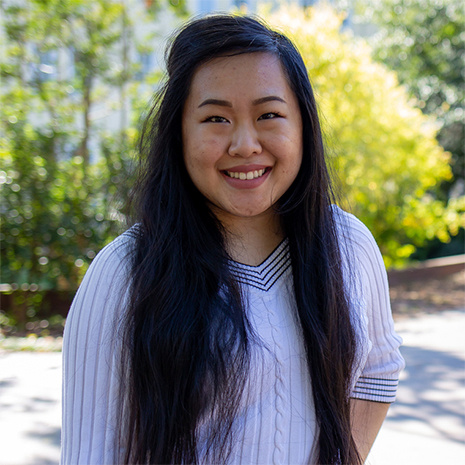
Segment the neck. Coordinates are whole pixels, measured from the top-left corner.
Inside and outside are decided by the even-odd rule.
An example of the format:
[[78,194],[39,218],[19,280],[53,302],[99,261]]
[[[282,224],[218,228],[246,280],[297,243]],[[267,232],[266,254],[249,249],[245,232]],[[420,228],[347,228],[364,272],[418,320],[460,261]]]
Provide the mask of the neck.
[[265,212],[264,214],[250,218],[248,217],[219,218],[226,232],[226,248],[229,255],[233,260],[247,265],[256,266],[262,263],[275,249],[284,238],[284,234],[281,225],[279,217],[273,212]]

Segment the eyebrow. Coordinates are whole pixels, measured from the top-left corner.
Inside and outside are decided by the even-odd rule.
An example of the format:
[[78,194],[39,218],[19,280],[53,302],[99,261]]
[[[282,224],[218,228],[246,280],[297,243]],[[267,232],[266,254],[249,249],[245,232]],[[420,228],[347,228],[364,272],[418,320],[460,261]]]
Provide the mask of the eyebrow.
[[[232,103],[226,100],[216,99],[207,99],[199,104],[198,108],[202,107],[206,105],[216,105],[221,106],[228,107],[232,108]],[[278,96],[270,95],[272,96],[267,96],[257,99],[252,102],[253,105],[258,105],[272,101],[278,101],[283,103],[287,103],[284,99]]]
[[206,105],[215,105],[219,106],[232,107],[232,103],[228,101],[224,100],[216,99],[207,99],[203,101],[198,107],[199,108]]
[[272,101],[278,101],[284,103],[286,103],[286,101],[282,98],[278,96],[270,95],[272,96],[268,96],[257,99],[252,102],[254,104],[252,105],[257,105],[265,103]]

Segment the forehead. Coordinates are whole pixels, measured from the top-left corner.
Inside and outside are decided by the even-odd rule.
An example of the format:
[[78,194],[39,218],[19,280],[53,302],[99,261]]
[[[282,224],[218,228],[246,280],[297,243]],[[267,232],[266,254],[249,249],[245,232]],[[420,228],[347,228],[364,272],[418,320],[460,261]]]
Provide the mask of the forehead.
[[216,92],[226,93],[231,98],[235,96],[245,96],[251,93],[261,92],[265,94],[272,93],[292,93],[283,67],[280,60],[276,55],[266,52],[255,52],[253,53],[245,53],[232,56],[217,57],[199,66],[194,73],[190,88],[189,97],[200,98]]

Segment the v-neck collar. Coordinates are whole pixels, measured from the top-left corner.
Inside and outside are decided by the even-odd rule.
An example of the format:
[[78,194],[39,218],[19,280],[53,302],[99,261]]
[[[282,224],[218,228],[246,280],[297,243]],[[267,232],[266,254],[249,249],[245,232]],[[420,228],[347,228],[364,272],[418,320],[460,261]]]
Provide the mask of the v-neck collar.
[[245,284],[254,287],[263,291],[269,291],[282,275],[290,268],[291,264],[288,239],[286,237],[262,263],[256,266],[247,265],[230,260],[230,266],[231,272],[236,279],[241,284]]

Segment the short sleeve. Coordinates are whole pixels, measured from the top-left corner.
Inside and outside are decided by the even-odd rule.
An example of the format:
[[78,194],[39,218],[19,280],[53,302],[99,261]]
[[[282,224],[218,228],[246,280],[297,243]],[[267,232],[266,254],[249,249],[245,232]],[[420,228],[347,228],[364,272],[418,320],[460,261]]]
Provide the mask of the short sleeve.
[[103,249],[94,260],[88,270],[74,299],[66,321],[63,345],[63,377],[62,438],[61,465],[81,464],[90,465],[115,463],[116,414],[119,397],[119,347],[117,326],[127,293],[128,247],[130,235],[126,232]]
[[361,342],[363,346],[361,359],[351,397],[364,400],[387,403],[395,402],[399,379],[399,375],[406,364],[399,350],[402,340],[395,332],[390,302],[387,274],[381,254],[373,236],[363,223],[352,215],[343,212],[344,220],[344,237],[349,241],[348,253],[352,255],[350,271],[357,281],[357,294],[361,302],[360,309],[363,314],[359,320],[363,326]]

